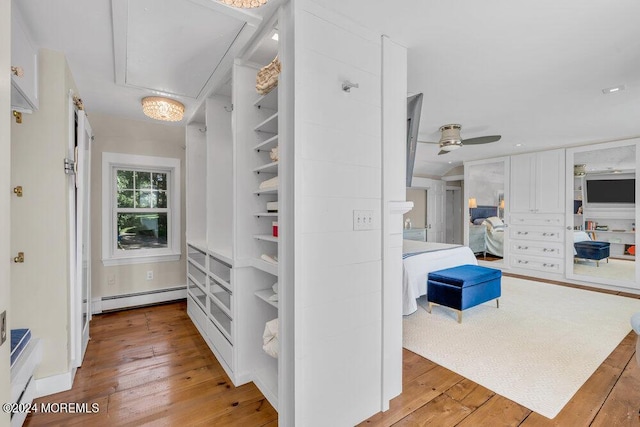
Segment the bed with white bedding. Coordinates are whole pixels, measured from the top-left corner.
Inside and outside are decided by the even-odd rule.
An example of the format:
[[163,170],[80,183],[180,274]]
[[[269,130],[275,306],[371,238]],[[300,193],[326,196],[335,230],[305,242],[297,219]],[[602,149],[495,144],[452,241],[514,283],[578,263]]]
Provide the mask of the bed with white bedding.
[[403,240],[403,315],[409,315],[417,310],[417,298],[426,294],[427,282],[427,276],[429,272],[460,265],[469,264],[477,265],[477,259],[469,247],[449,244]]

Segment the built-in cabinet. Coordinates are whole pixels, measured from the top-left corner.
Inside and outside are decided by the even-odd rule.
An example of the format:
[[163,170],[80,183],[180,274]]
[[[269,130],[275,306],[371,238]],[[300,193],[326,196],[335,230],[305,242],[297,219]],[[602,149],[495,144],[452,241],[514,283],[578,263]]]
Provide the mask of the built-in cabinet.
[[564,184],[565,180],[564,165],[564,150],[553,150],[541,152],[511,156],[511,183],[510,212],[515,213],[564,213]]
[[[278,319],[279,259],[278,217],[280,213],[278,175],[280,168],[277,154],[285,139],[279,135],[278,86],[263,96],[256,91],[256,76],[263,65],[236,58],[231,72],[232,96],[214,95],[207,99],[205,107],[206,123],[190,123],[187,128],[187,267],[188,313],[235,386],[253,381],[275,408],[279,409],[279,392],[278,345],[270,346],[270,355],[263,349],[265,324]],[[267,33],[270,39],[275,23]]]
[[[235,385],[253,381],[279,413],[279,426],[354,425],[388,407],[390,399],[401,393],[402,356],[400,299],[403,196],[405,174],[404,137],[406,130],[406,49],[309,0],[282,3],[276,20],[269,22],[243,57],[234,59],[231,77],[232,99],[221,95],[209,97],[206,104],[206,123],[190,124],[187,130],[187,242],[189,246],[189,314]],[[256,74],[277,54],[282,66],[277,87],[263,97],[256,92]],[[279,44],[273,55],[254,55],[259,43],[270,42],[277,29]],[[357,228],[353,211],[363,211],[373,219],[366,229]],[[263,347],[275,330],[280,337],[267,353]],[[223,263],[231,281],[212,270],[215,263]],[[395,182],[399,191],[386,191],[383,205],[383,183]],[[383,38],[387,49],[383,57]]]
[[38,55],[37,50],[32,42],[25,24],[22,18],[18,7],[12,7],[11,74],[11,105],[14,111],[23,112],[30,112],[38,109],[39,105],[38,92]]
[[541,152],[511,156],[509,239],[510,266],[514,268],[560,274],[564,273],[564,236],[565,154],[564,150],[553,150]]

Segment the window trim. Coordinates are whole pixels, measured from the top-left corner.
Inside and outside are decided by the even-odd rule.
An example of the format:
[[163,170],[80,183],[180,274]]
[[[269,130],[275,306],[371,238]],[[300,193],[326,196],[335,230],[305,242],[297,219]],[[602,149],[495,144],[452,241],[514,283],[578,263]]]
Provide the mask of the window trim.
[[[181,220],[180,213],[181,205],[180,182],[180,159],[174,158],[103,152],[102,157],[102,261],[104,266],[177,261],[181,258]],[[167,183],[169,196],[168,237],[168,248],[139,250],[129,254],[117,254],[114,230],[115,224],[116,185],[115,172],[116,168],[125,169],[163,169],[170,172],[170,178]]]

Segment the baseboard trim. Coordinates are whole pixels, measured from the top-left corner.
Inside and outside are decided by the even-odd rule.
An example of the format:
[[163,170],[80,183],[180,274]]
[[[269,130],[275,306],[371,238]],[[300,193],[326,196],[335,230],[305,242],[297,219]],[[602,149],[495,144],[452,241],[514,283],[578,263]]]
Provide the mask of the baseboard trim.
[[42,378],[36,379],[35,382],[35,398],[41,397],[69,390],[72,388],[76,370],[75,368],[70,371],[65,373]]
[[96,298],[92,300],[92,310],[93,314],[99,314],[103,312],[108,311],[123,309],[140,306],[155,304],[183,299],[187,297],[186,284],[172,287],[149,291]]

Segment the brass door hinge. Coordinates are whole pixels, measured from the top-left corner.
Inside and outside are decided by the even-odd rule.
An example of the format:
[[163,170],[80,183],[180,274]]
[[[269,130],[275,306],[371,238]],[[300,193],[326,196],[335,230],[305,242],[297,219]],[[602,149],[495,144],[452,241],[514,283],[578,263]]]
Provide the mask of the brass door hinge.
[[18,254],[15,258],[14,256],[14,263],[24,263],[25,258],[24,256],[24,252],[18,252]]
[[22,122],[22,113],[18,111],[14,110],[13,111],[13,116],[15,117],[16,123],[21,124]]
[[17,197],[23,197],[23,190],[22,186],[17,186],[13,188],[14,195],[15,193]]

